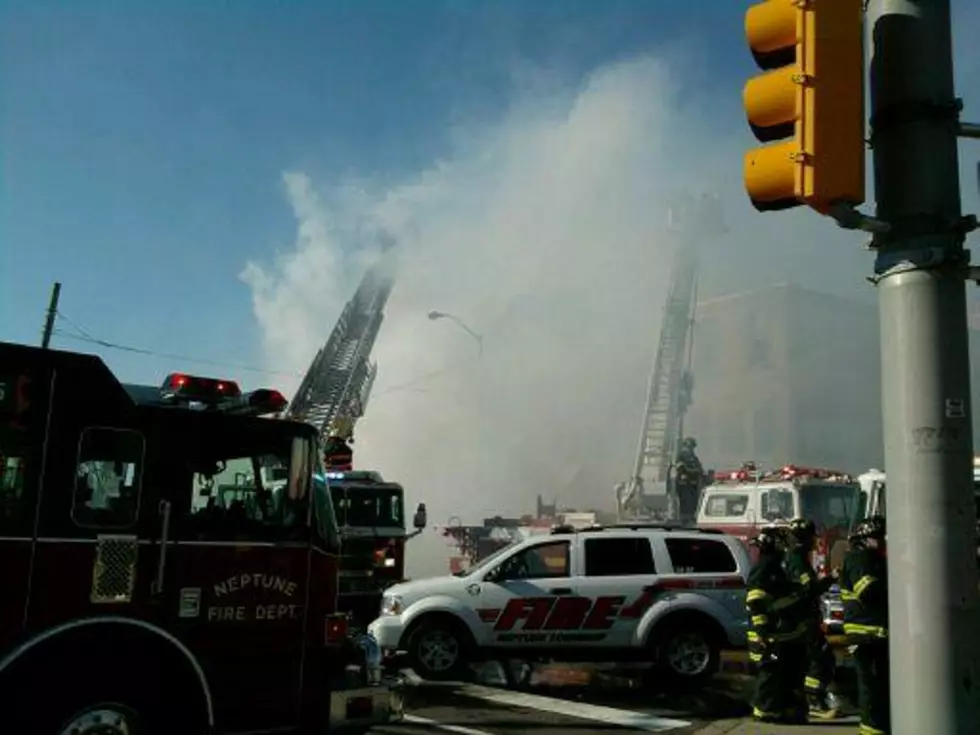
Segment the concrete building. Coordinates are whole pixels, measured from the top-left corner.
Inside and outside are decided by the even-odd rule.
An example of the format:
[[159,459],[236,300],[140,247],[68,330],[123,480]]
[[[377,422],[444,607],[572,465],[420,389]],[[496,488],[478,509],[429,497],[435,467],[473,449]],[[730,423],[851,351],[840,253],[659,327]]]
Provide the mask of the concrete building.
[[[734,468],[747,459],[766,467],[794,464],[826,467],[855,472],[883,465],[878,318],[876,305],[811,291],[790,283],[714,299],[699,304],[694,353],[694,402],[687,419],[686,432],[698,438],[698,452],[706,468]],[[979,387],[980,341],[975,332],[972,341],[973,385]],[[974,388],[974,420],[980,413],[979,388]]]

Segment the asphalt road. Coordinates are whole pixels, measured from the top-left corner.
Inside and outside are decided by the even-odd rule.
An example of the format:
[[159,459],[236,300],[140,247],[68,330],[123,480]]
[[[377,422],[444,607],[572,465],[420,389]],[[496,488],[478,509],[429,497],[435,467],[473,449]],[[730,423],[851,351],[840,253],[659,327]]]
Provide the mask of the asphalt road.
[[[682,691],[665,687],[642,686],[637,679],[628,675],[597,672],[589,667],[554,666],[536,668],[529,685],[518,689],[508,688],[495,667],[477,673],[476,683],[424,683],[409,673],[409,686],[406,695],[406,720],[399,724],[373,730],[380,733],[411,735],[438,731],[460,735],[507,735],[526,732],[537,735],[625,733],[659,732],[683,735],[738,732],[739,723],[746,720],[752,678],[732,666],[708,686],[698,691]],[[847,715],[838,728],[822,724],[819,731],[826,734],[856,728],[856,719]],[[842,692],[847,695],[847,674],[841,674]]]

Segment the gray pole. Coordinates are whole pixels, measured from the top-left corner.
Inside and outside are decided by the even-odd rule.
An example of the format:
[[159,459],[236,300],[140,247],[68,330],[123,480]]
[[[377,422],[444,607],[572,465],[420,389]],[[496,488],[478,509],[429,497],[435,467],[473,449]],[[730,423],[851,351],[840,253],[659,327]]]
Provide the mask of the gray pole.
[[41,348],[48,349],[52,336],[59,303],[61,286],[58,281],[53,284],[44,326],[42,334],[42,341]]
[[888,496],[891,732],[897,735],[959,735],[974,731],[980,719],[980,608],[978,602],[971,458],[973,453],[967,320],[964,277],[967,256],[962,244],[969,221],[961,217],[957,143],[958,122],[954,96],[949,0],[872,0],[867,14],[873,45],[871,68],[872,139],[877,217],[892,225],[888,232],[875,235],[877,284],[880,310],[883,417]]

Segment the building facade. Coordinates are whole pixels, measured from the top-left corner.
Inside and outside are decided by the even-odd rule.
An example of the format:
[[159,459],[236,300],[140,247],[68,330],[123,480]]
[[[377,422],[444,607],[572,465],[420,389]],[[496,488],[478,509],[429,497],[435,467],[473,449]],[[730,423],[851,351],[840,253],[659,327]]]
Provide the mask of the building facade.
[[[723,297],[699,303],[694,350],[694,401],[687,418],[686,432],[698,439],[698,452],[706,468],[731,469],[750,459],[763,468],[792,464],[825,467],[856,472],[883,465],[878,317],[875,304],[855,301],[804,289],[791,283]],[[979,338],[973,333],[971,349],[973,384],[978,386]],[[974,388],[974,426],[980,408]]]

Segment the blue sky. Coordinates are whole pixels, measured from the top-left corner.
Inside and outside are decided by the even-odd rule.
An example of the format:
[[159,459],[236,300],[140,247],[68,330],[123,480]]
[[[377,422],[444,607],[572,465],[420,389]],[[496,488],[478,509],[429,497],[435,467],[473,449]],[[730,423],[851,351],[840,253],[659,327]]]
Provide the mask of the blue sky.
[[[68,2],[1,0],[0,106],[3,183],[0,192],[0,339],[34,343],[38,338],[51,281],[63,282],[62,312],[97,338],[167,353],[252,365],[263,361],[250,290],[238,277],[248,259],[268,259],[294,242],[297,225],[283,194],[282,171],[301,170],[317,180],[350,175],[394,177],[423,167],[439,156],[456,125],[498,114],[510,102],[515,69],[532,68],[570,83],[600,65],[664,46],[682,54],[699,99],[715,101],[709,115],[741,126],[740,85],[753,70],[742,41],[744,3],[666,0],[548,0],[497,2],[358,1]],[[104,358],[127,380],[155,381],[174,367],[196,369],[190,363],[103,350]],[[336,314],[324,315],[324,339]],[[75,341],[56,340],[57,347],[80,347]]]

